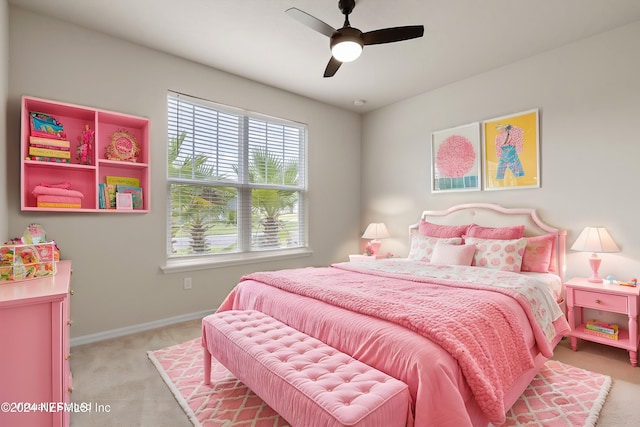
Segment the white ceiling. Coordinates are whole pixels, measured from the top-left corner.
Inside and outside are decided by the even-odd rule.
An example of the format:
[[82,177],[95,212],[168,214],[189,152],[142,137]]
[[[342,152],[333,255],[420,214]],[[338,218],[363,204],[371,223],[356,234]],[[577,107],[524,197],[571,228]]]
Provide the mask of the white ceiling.
[[[333,78],[323,78],[324,69],[330,57],[329,38],[297,22],[284,12],[294,6],[316,17],[335,28],[340,28],[344,22],[336,0],[9,0],[10,4],[45,14],[279,88],[354,111],[365,112],[417,95],[589,36],[640,20],[640,0],[356,0],[356,6],[350,17],[351,25],[364,32],[387,27],[423,24],[426,32],[423,38],[382,45],[366,46],[361,57],[353,63],[344,64]],[[355,106],[354,100],[366,100],[365,105]]]

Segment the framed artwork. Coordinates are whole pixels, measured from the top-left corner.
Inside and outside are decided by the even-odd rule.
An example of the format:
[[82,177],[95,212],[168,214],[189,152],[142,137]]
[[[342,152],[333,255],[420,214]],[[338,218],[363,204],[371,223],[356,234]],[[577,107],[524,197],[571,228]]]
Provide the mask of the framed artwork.
[[432,192],[476,191],[481,189],[480,182],[481,177],[480,172],[481,153],[480,148],[480,122],[475,122],[470,124],[460,126],[432,133],[432,149],[431,153],[432,159]]
[[491,119],[483,122],[483,150],[484,154],[483,165],[483,181],[485,190],[495,190],[533,188],[540,188],[539,127],[538,108],[523,112]]
[[114,132],[111,136],[111,142],[106,146],[106,159],[123,161],[136,162],[140,153],[140,147],[134,135],[125,130],[121,130]]
[[133,203],[132,194],[130,193],[125,193],[117,192],[116,195],[116,209],[121,210],[132,210],[133,208]]

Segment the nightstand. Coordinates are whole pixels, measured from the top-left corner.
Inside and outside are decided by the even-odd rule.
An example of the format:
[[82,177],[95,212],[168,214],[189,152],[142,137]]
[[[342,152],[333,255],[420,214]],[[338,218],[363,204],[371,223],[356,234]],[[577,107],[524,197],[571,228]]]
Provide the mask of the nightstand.
[[355,254],[351,254],[353,255],[349,255],[349,257],[350,261],[354,262],[355,261],[366,261],[380,259],[385,258],[384,256],[380,255],[375,255]]
[[[632,366],[637,366],[639,341],[638,332],[638,318],[640,294],[640,288],[623,286],[616,284],[591,283],[585,278],[573,278],[566,283],[567,306],[569,323],[572,329],[570,333],[572,350],[577,351],[577,338],[628,350]],[[590,334],[585,332],[585,326],[582,311],[583,307],[602,311],[625,314],[629,317],[627,330],[620,328],[617,340]]]

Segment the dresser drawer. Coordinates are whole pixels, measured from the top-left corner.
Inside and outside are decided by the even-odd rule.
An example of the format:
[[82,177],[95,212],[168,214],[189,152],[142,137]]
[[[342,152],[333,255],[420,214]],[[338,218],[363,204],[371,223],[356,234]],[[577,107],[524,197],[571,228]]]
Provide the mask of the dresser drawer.
[[575,289],[574,292],[574,305],[583,307],[628,314],[628,301],[626,296],[606,294]]

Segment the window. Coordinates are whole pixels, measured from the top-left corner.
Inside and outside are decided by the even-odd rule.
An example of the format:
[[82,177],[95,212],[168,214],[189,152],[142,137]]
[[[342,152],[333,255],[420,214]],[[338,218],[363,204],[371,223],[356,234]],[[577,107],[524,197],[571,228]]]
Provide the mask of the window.
[[306,183],[306,127],[300,124],[240,110],[180,94],[170,92],[168,96],[168,123],[167,142],[168,164],[168,258],[218,257],[223,259],[225,254],[265,253],[269,251],[287,252],[307,247],[307,223],[305,213]]

